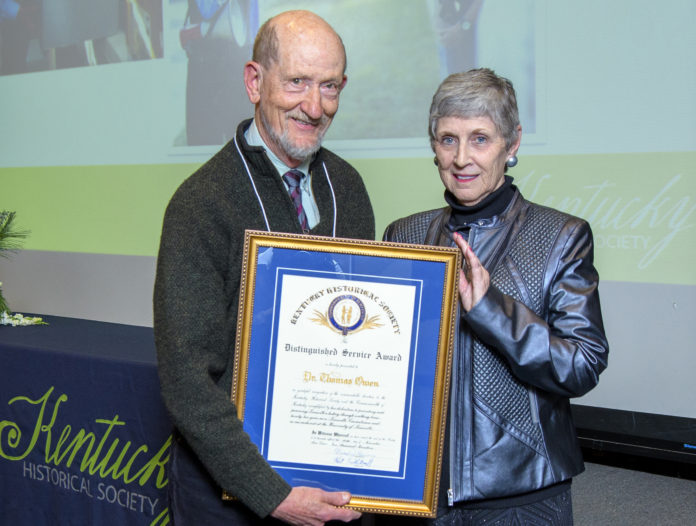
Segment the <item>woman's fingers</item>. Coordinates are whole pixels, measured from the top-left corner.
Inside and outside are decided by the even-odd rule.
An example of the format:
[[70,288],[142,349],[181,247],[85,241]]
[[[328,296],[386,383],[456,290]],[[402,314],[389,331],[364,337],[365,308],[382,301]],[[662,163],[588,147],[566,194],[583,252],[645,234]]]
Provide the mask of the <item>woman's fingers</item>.
[[463,307],[467,312],[477,304],[487,291],[490,281],[490,277],[488,272],[483,266],[480,261],[467,242],[459,233],[455,233],[454,238],[455,242],[462,252],[465,260],[465,269],[460,272],[459,290],[461,302]]

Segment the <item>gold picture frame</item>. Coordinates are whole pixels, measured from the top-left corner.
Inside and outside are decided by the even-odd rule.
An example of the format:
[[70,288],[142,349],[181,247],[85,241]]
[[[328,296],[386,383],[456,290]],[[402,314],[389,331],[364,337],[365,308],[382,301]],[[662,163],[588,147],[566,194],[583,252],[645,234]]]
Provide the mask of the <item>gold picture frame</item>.
[[435,517],[445,427],[461,254],[457,248],[437,247],[253,231],[246,231],[241,281],[232,398],[246,431],[267,461],[293,486],[313,486],[332,491],[350,491],[352,498],[347,506],[363,512]]

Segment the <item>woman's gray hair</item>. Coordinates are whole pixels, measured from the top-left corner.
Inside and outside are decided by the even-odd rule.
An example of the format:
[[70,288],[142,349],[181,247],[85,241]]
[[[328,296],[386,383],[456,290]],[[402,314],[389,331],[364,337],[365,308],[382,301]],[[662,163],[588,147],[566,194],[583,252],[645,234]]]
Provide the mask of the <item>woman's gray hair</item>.
[[515,92],[512,84],[508,79],[498,76],[489,68],[480,68],[450,75],[441,83],[433,97],[430,109],[429,126],[429,134],[432,147],[436,139],[436,130],[439,119],[443,117],[473,118],[480,117],[489,117],[503,138],[508,149],[513,145],[518,135],[519,116]]

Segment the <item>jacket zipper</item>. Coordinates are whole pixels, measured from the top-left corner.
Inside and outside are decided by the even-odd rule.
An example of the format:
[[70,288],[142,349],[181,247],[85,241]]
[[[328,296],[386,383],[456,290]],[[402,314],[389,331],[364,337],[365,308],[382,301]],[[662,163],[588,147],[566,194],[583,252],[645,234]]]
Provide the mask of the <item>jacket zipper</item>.
[[533,388],[529,388],[528,391],[530,406],[531,417],[534,424],[539,424],[538,406],[535,393]]

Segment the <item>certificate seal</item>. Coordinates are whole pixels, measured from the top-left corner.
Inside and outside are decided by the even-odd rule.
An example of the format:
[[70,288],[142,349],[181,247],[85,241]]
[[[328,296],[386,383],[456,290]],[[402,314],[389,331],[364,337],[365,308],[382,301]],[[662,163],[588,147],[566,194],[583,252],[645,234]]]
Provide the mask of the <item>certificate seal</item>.
[[327,313],[330,323],[344,336],[359,329],[365,321],[366,315],[366,310],[362,301],[354,295],[347,294],[336,297],[329,306]]

